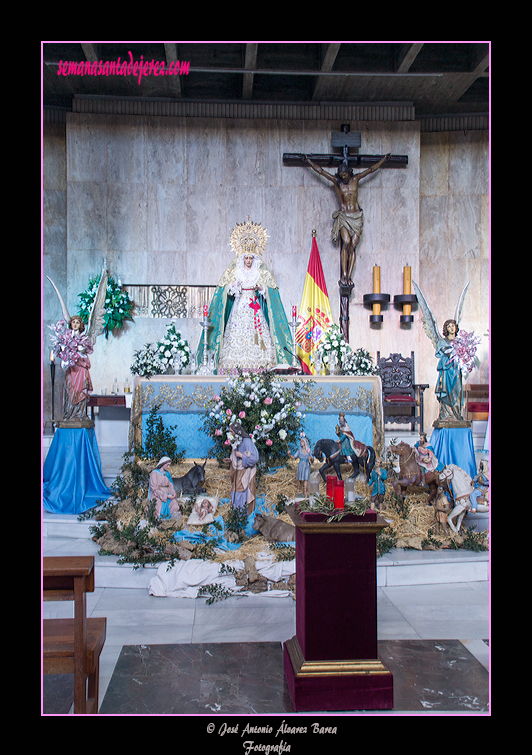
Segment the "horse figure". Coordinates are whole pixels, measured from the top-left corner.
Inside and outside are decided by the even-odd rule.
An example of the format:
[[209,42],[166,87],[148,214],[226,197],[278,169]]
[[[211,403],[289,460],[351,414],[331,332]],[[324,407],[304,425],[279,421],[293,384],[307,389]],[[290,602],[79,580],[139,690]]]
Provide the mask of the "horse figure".
[[442,485],[448,492],[452,494],[446,481],[440,479],[440,473],[436,471],[425,471],[423,480],[423,470],[417,462],[415,452],[415,448],[410,447],[406,442],[402,441],[396,444],[390,444],[390,449],[392,453],[398,456],[400,471],[400,477],[393,481],[393,486],[396,494],[404,500],[406,489],[409,485],[414,485],[422,487],[428,486],[430,493],[427,503],[430,504],[435,497],[437,492],[438,485]]
[[[470,496],[474,489],[474,485],[471,477],[461,468],[454,464],[449,464],[439,474],[441,482],[447,484],[452,481],[451,485],[454,499],[454,507],[451,512],[447,514],[447,523],[453,532],[458,533],[464,516],[471,507]],[[456,518],[456,523],[452,522]]]
[[198,464],[194,461],[194,466],[184,475],[178,478],[174,478],[173,482],[176,493],[205,493],[206,489],[203,487],[199,487],[205,481],[205,473],[206,459],[203,465]]
[[[313,453],[314,458],[320,460],[325,457],[325,464],[320,468],[319,472],[325,482],[326,480],[325,470],[333,467],[338,479],[342,481],[340,466],[350,462],[341,454],[334,456],[339,450],[338,440],[329,439],[320,439],[315,445]],[[349,479],[355,479],[361,470],[365,473],[366,482],[368,483],[375,461],[375,452],[372,446],[366,446],[361,456],[351,455],[353,472]]]

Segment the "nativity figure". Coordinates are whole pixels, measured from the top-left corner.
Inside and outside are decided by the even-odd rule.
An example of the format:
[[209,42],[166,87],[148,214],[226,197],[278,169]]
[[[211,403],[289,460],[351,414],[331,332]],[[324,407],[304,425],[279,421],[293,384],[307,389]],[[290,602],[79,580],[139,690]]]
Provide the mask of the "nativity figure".
[[300,441],[300,447],[294,455],[288,450],[289,456],[293,459],[299,459],[296,474],[298,481],[298,490],[301,491],[301,486],[303,483],[303,490],[305,498],[308,496],[308,483],[311,473],[311,464],[313,460],[312,452],[305,436],[301,436]]
[[229,426],[232,439],[232,451],[229,458],[224,459],[225,463],[231,463],[230,475],[231,485],[231,501],[233,508],[247,511],[248,516],[253,512],[255,504],[256,472],[256,466],[259,460],[258,450],[249,435],[243,429],[241,424],[234,423]]
[[[273,275],[261,259],[268,237],[265,230],[260,223],[253,223],[248,215],[247,222],[236,225],[231,234],[230,245],[236,255],[223,274],[213,296],[209,309],[209,326],[206,346],[215,356],[218,374],[266,371],[281,363],[285,364],[292,348],[292,339],[288,322]],[[198,350],[198,360],[202,358],[205,343],[202,334]]]
[[473,490],[473,482],[470,476],[461,468],[454,464],[448,464],[439,475],[441,480],[451,484],[454,501],[454,506],[451,511],[447,516],[447,523],[452,531],[456,534],[459,532],[462,521],[466,514],[471,508],[470,496]]
[[382,466],[382,459],[378,455],[375,460],[375,464],[371,472],[368,485],[369,484],[371,492],[370,502],[370,506],[373,510],[377,503],[379,507],[384,501],[384,497],[386,492],[385,481],[387,478],[387,471]]
[[489,511],[489,463],[485,460],[480,460],[478,473],[473,479],[474,489],[470,497],[472,513]]
[[63,420],[56,426],[92,426],[93,422],[88,418],[87,411],[88,400],[93,387],[90,375],[90,359],[96,339],[104,330],[105,301],[107,293],[107,281],[108,277],[105,261],[86,327],[81,315],[70,316],[64,300],[53,281],[47,276],[58,296],[62,311],[64,317],[54,326],[49,326],[53,332],[51,339],[53,357],[60,359],[65,375],[63,395]]
[[171,474],[169,470],[171,463],[171,459],[167,456],[163,456],[151,473],[149,479],[149,497],[150,501],[155,502],[155,513],[158,518],[165,519],[175,518],[178,519],[181,515],[178,501]]

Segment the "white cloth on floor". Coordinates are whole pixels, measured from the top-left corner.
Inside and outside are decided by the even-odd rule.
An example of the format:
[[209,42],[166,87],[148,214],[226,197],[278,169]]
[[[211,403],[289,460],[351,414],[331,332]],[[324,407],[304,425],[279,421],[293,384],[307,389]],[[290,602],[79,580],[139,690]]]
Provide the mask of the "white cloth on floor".
[[[222,564],[198,559],[190,559],[186,561],[177,561],[171,569],[166,561],[157,568],[157,575],[150,580],[148,587],[149,594],[159,597],[179,597],[196,598],[200,587],[216,583],[227,589],[240,592],[241,588],[236,586],[236,578],[230,574],[220,574]],[[258,572],[272,582],[277,582],[295,573],[295,559],[288,561],[274,561],[274,556],[266,552],[260,552],[258,556],[255,565]],[[271,597],[284,597],[290,595],[290,591],[278,590],[273,590],[256,594]],[[243,561],[227,561],[227,565],[239,570],[244,568]],[[241,595],[252,594],[242,590]]]
[[222,564],[198,559],[190,559],[186,561],[177,561],[173,567],[168,568],[169,564],[165,562],[158,567],[157,575],[150,580],[148,587],[149,594],[159,597],[179,597],[196,598],[201,586],[217,583],[228,589],[237,589],[234,575],[219,574]]

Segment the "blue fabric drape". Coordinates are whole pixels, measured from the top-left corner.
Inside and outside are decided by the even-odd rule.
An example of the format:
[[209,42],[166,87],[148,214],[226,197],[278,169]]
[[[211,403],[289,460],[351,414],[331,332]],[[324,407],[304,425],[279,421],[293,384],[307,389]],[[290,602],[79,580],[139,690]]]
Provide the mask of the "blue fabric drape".
[[474,447],[472,432],[470,428],[451,428],[447,429],[439,428],[435,428],[431,434],[430,443],[438,460],[445,465],[451,464],[455,464],[462,469],[473,478],[476,474],[476,467]]
[[[216,546],[222,550],[238,550],[242,544],[227,541],[225,537],[225,523],[221,515],[214,520],[219,526],[218,530],[211,524],[208,529],[206,535],[199,532],[193,532],[186,530],[181,530],[175,533],[174,538],[176,542],[186,540],[192,543],[198,543],[204,541],[216,541]],[[253,512],[248,515],[247,522],[244,530],[247,537],[251,537],[260,534],[253,527],[255,517],[255,513],[265,513],[269,514],[269,512],[264,496],[257,496],[255,500],[255,508]],[[230,499],[221,499],[220,504],[227,503]],[[291,542],[284,545],[295,545]]]
[[43,470],[43,508],[49,513],[59,513],[80,514],[95,506],[99,500],[107,500],[112,494],[106,486],[102,477],[100,456],[94,430],[85,428],[73,429],[57,428],[46,458]]

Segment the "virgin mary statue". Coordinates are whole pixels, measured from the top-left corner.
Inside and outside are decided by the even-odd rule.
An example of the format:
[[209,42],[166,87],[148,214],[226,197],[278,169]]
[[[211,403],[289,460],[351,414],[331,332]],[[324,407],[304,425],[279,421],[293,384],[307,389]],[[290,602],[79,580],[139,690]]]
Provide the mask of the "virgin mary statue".
[[[214,352],[217,363],[217,374],[226,374],[239,371],[252,372],[268,370],[280,363],[286,364],[288,357],[285,347],[291,353],[292,341],[287,319],[273,275],[262,260],[262,255],[267,242],[266,230],[259,224],[253,223],[248,216],[247,222],[236,225],[231,234],[230,244],[236,255],[223,274],[213,296],[209,310],[209,323],[207,347]],[[203,335],[198,350],[198,361],[203,356]]]

